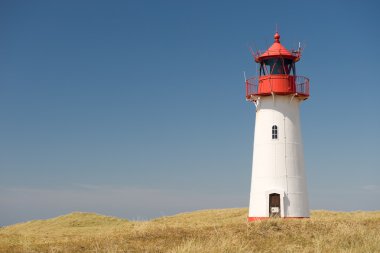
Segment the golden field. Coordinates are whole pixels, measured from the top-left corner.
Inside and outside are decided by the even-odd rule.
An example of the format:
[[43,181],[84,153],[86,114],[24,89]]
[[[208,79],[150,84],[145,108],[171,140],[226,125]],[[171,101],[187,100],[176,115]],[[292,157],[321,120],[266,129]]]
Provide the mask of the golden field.
[[132,221],[90,213],[74,213],[47,220],[36,220],[0,228],[0,253],[35,253],[39,252],[54,253],[75,253],[86,252],[90,253],[151,252],[268,252],[380,252],[380,211],[374,212],[347,212],[313,211],[310,219],[281,220],[277,219],[247,223],[247,209],[222,209],[199,211],[154,219],[149,221]]

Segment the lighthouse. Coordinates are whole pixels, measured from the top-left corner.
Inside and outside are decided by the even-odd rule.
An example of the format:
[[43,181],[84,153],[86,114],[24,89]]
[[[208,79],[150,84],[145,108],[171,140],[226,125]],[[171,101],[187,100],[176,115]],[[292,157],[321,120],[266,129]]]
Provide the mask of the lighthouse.
[[256,110],[256,116],[254,138],[252,172],[250,199],[248,221],[267,219],[272,217],[285,218],[309,218],[309,209],[302,140],[300,122],[300,104],[309,97],[309,79],[296,74],[296,63],[301,59],[301,47],[296,50],[288,51],[280,42],[280,35],[276,32],[274,36],[274,43],[263,53],[258,52],[254,54],[255,61],[259,66],[258,76],[246,79],[246,100],[254,103]]

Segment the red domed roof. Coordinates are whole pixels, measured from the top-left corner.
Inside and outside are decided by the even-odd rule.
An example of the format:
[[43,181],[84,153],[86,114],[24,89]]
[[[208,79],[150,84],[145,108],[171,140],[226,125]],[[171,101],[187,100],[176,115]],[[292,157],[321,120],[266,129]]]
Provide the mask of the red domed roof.
[[280,36],[277,31],[274,36],[274,42],[271,47],[270,47],[262,54],[257,57],[256,61],[259,61],[264,58],[280,56],[287,58],[291,58],[293,59],[297,58],[297,55],[293,54],[287,50],[284,46],[281,45],[280,40]]

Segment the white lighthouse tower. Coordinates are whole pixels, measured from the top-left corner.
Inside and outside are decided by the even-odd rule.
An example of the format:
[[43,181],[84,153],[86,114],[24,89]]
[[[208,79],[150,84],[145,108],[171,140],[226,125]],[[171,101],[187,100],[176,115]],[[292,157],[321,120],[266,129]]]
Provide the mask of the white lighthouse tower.
[[296,51],[288,51],[280,42],[280,35],[276,32],[273,45],[266,52],[254,54],[255,60],[260,66],[259,76],[246,79],[246,99],[253,102],[256,107],[256,121],[255,126],[252,174],[249,213],[248,220],[253,221],[272,217],[291,218],[309,218],[309,208],[300,123],[300,115],[299,108],[301,103],[309,97],[309,79],[296,74],[295,63],[301,59],[301,48]]

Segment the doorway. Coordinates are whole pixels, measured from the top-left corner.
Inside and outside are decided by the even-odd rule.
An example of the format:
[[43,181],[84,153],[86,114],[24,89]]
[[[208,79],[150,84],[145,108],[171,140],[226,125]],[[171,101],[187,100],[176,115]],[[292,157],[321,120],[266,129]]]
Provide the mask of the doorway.
[[273,193],[271,194],[269,194],[269,217],[278,218],[282,217],[281,216],[280,196],[280,194],[274,193]]

